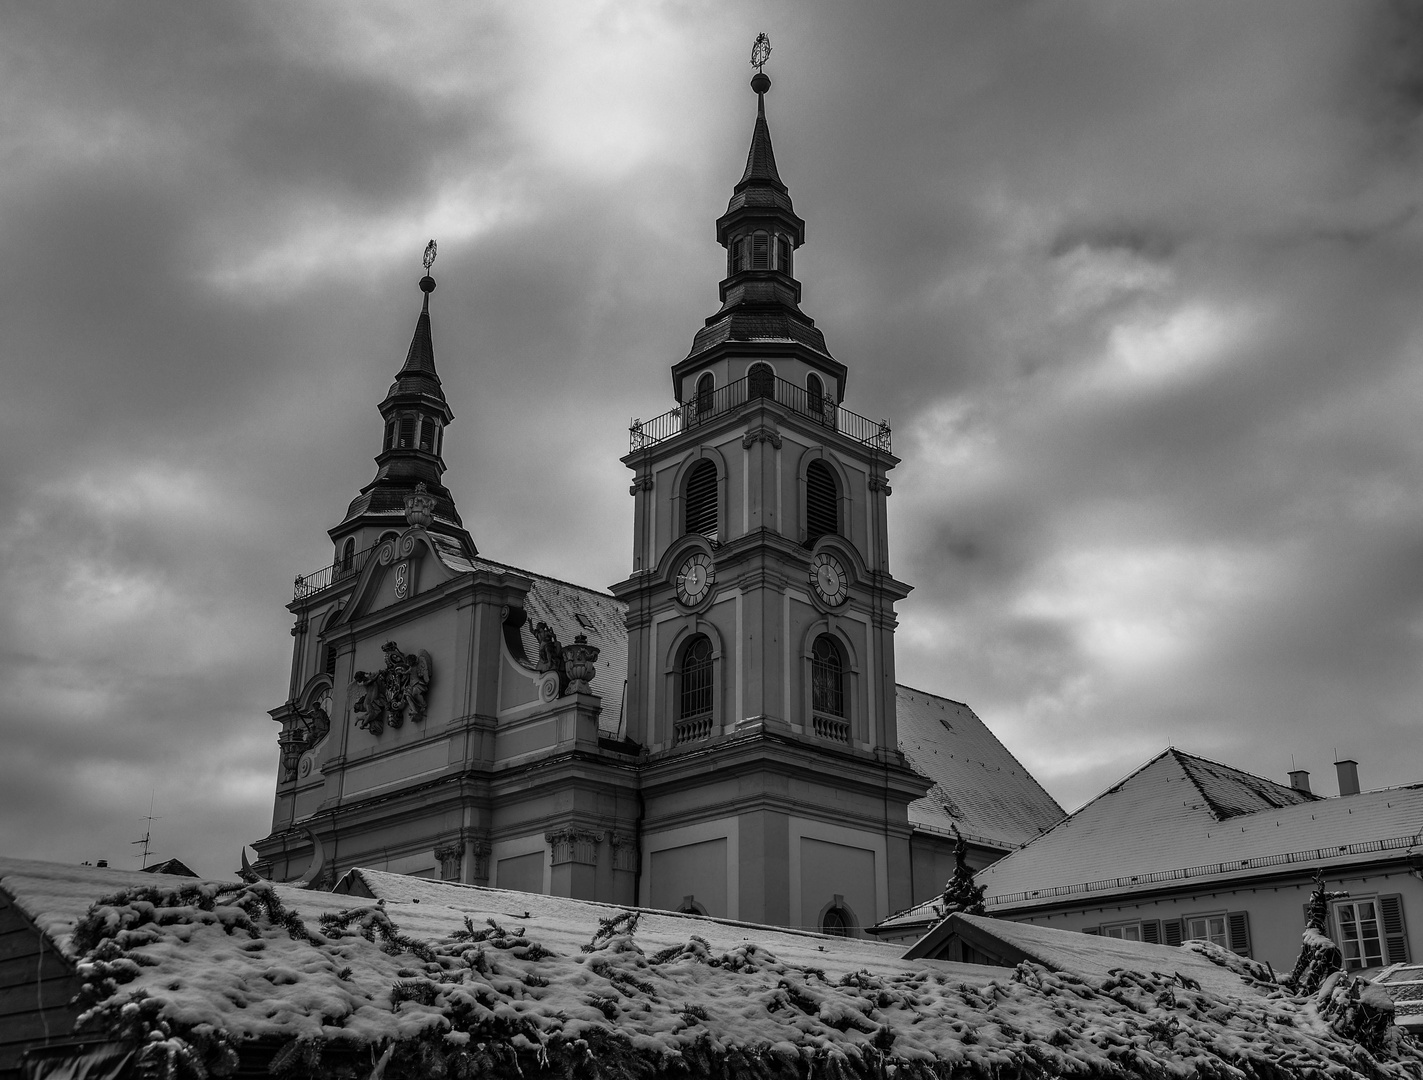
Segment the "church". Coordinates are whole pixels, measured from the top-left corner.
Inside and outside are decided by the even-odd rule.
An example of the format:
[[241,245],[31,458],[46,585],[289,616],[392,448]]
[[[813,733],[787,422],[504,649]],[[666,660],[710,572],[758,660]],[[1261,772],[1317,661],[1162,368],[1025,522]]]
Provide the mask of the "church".
[[427,251],[422,305],[407,355],[381,403],[377,471],[332,530],[333,563],[294,581],[293,665],[285,704],[273,711],[280,754],[271,833],[255,843],[257,874],[322,888],[353,867],[850,935],[940,893],[953,868],[955,843],[967,843],[969,865],[984,867],[1059,821],[1063,811],[966,705],[895,682],[895,606],[912,588],[892,574],[887,521],[892,430],[846,408],[850,369],[830,353],[821,329],[802,310],[794,263],[806,231],[777,169],[765,108],[771,80],[759,69],[750,84],[758,103],[745,168],[715,229],[727,259],[719,309],[696,330],[688,355],[671,366],[672,408],[630,429],[631,570],[605,592],[493,560],[479,550],[444,481],[443,443],[454,416],[436,368],[431,316],[433,243]]

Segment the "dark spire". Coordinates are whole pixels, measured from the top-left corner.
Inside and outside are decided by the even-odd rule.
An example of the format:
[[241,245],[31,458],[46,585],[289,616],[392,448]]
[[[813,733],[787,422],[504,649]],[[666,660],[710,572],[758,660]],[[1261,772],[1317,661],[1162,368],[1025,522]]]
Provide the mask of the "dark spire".
[[429,299],[437,284],[428,272],[434,259],[435,245],[431,240],[425,255],[426,274],[418,284],[425,297],[405,360],[379,407],[384,422],[382,452],[377,458],[378,473],[351,504],[343,521],[332,533],[333,538],[367,526],[404,526],[405,500],[421,483],[435,501],[431,530],[455,536],[470,554],[475,550],[447,488],[441,482],[444,466],[442,455],[444,430],[453,418],[435,366]]
[[764,73],[758,73],[751,81],[752,89],[758,94],[758,111],[744,173],[737,186],[738,191],[749,183],[755,181],[768,183],[784,191],[785,187],[778,174],[770,135],[765,113],[765,94],[770,89],[771,81]]

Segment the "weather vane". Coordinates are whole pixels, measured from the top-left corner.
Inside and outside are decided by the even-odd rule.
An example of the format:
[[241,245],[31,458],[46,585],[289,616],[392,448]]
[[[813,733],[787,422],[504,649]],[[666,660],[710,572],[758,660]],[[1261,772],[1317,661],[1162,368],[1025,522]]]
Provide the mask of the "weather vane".
[[754,41],[751,56],[750,63],[757,68],[758,72],[762,72],[765,64],[768,60],[771,52],[771,45],[767,34],[761,31]]
[[428,274],[436,258],[437,250],[436,240],[431,239],[426,247],[423,258],[423,264]]

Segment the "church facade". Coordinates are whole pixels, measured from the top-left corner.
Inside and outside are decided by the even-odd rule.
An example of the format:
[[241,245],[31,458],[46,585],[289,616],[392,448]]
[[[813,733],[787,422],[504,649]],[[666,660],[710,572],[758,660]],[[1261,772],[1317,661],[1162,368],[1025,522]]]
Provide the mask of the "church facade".
[[715,228],[728,257],[719,310],[696,332],[690,353],[671,368],[674,408],[630,430],[633,555],[630,577],[601,592],[484,558],[443,485],[442,438],[453,417],[435,367],[430,314],[431,276],[406,360],[384,400],[377,472],[332,531],[333,565],[296,580],[293,670],[286,704],[275,710],[281,759],[271,834],[256,843],[260,874],[322,882],[356,865],[478,884],[852,934],[937,893],[952,870],[954,837],[969,841],[972,863],[983,866],[1055,823],[1062,811],[967,706],[895,683],[895,604],[911,591],[890,572],[887,513],[893,457],[889,429],[844,407],[849,374],[801,306],[793,261],[806,233],[776,166],[764,105],[771,81],[759,72],[752,82],[758,106],[745,170]]

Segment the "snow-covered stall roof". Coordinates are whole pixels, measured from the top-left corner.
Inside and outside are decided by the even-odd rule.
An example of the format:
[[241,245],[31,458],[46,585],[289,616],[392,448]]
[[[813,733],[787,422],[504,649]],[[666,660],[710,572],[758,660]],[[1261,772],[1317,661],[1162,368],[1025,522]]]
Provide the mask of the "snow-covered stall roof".
[[1081,976],[1024,965],[1015,971],[887,958],[885,946],[689,917],[634,912],[536,895],[367,876],[367,886],[408,897],[375,901],[264,884],[212,883],[0,859],[0,884],[77,964],[91,1005],[87,1023],[131,1042],[177,1077],[228,1072],[266,1046],[277,1075],[490,1078],[545,1076],[618,1079],[678,1074],[741,1080],[940,1080],[952,1076],[1258,1077],[1311,1074],[1417,1077],[1423,1062],[1410,1047],[1389,1042],[1374,1054],[1334,1033],[1312,1007],[1276,993],[1221,994],[1150,975]]

